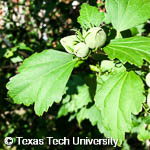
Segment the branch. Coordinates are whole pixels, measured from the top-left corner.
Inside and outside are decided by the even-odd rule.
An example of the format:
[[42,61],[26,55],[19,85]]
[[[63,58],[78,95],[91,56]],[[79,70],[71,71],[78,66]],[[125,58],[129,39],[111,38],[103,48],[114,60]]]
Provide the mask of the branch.
[[4,37],[0,32],[0,37],[2,40],[7,46],[7,47],[12,48],[13,47],[11,43],[6,39]]

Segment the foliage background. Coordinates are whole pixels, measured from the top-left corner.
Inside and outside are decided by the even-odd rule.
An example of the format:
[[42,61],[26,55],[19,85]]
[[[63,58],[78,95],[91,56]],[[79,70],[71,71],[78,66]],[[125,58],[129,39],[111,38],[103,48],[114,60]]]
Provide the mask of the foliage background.
[[[28,57],[35,52],[39,52],[43,50],[53,48],[61,51],[65,51],[64,50],[59,41],[63,37],[72,33],[70,29],[75,28],[79,28],[79,24],[77,23],[77,19],[79,12],[80,5],[84,2],[97,6],[102,1],[84,0],[80,0],[78,5],[74,8],[72,4],[74,2],[71,0],[44,0],[40,1],[34,0],[1,0],[0,3],[0,107],[1,105],[0,114],[0,149],[9,149],[3,142],[4,138],[8,136],[13,137],[21,136],[25,138],[44,138],[48,136],[53,136],[56,138],[62,138],[65,136],[69,138],[74,136],[78,136],[82,138],[88,137],[95,138],[105,138],[101,135],[96,127],[92,127],[88,120],[85,120],[80,128],[75,120],[68,122],[68,116],[58,119],[56,118],[60,105],[56,104],[51,107],[48,112],[41,117],[36,116],[33,109],[33,106],[29,107],[26,107],[22,105],[17,105],[9,102],[11,101],[7,96],[6,84],[9,78],[17,73],[17,69],[24,59]],[[109,150],[117,149],[133,149],[140,150],[145,149],[145,144],[137,140],[137,134],[128,134],[126,138],[128,140],[124,143],[123,148],[103,147],[100,148]],[[89,60],[84,64],[82,64],[79,68],[74,71],[75,74],[82,74],[86,79],[86,72],[91,72],[86,66],[86,64],[94,60]],[[150,33],[149,23],[148,23],[141,26],[139,30],[140,30],[141,34],[146,35]],[[87,146],[88,147],[79,146],[75,146],[72,148],[77,150],[84,149],[99,149],[99,147]],[[12,149],[28,149],[28,147],[13,145]],[[56,147],[51,147],[51,149],[65,149],[61,146],[54,146]],[[40,147],[32,147],[31,150],[38,149],[42,148]],[[46,144],[42,149],[49,149],[49,148]],[[101,12],[105,10],[105,8],[101,8]]]

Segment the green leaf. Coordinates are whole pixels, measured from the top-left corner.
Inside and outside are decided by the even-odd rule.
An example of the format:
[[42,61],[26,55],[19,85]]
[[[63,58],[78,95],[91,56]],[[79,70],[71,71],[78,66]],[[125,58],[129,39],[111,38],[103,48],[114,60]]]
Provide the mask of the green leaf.
[[18,48],[21,50],[24,50],[33,52],[35,50],[33,50],[24,43],[20,43],[15,47]]
[[61,99],[65,89],[65,87],[71,73],[76,62],[76,60],[73,60],[73,56],[70,54],[53,50],[46,50],[41,53],[37,53],[26,59],[19,69],[20,73],[15,76],[11,78],[7,85],[8,93],[13,99],[15,103],[19,104],[23,103],[23,104],[28,106],[31,104],[35,103],[34,108],[37,115],[42,115],[44,111],[47,111],[50,106],[55,102],[59,102]]
[[150,140],[150,131],[146,130],[144,127],[142,128],[141,129],[137,137],[138,137],[139,140],[142,141]]
[[95,98],[95,102],[97,107],[101,112],[102,119],[102,123],[111,137],[115,138],[113,139],[118,139],[120,143],[125,139],[125,132],[129,132],[131,128],[132,123],[131,118],[131,113],[136,114],[138,114],[142,109],[142,104],[145,100],[145,96],[143,94],[144,92],[143,83],[139,76],[137,75],[132,71],[130,72],[123,71],[112,75],[102,86],[97,89]]
[[143,142],[147,140],[150,140],[150,131],[148,127],[150,123],[150,116],[145,116],[141,117],[141,116],[137,118],[134,117],[133,120],[132,125],[133,123],[132,133],[136,133],[137,134],[137,138],[141,141],[143,141]]
[[104,13],[100,12],[99,11],[97,7],[91,6],[87,4],[83,3],[85,4],[82,4],[80,12],[80,16],[78,18],[78,24],[79,22],[81,26],[84,30],[85,29],[91,28],[95,26],[97,27],[101,24],[104,19]]
[[[66,93],[67,95],[65,99],[64,98],[63,102],[65,101],[67,102],[63,104],[60,109],[58,113],[58,117],[60,117],[64,115],[64,116],[68,114],[68,113],[75,112],[76,112],[81,108],[85,106],[90,102],[92,101],[91,96],[89,90],[89,88],[84,81],[80,76],[73,76],[71,80],[68,83],[68,89]],[[69,97],[70,101],[68,103],[68,96],[71,96]]]
[[21,56],[17,56],[12,58],[11,57],[11,61],[14,63],[23,62],[23,60]]
[[123,143],[122,148],[122,150],[131,150],[131,149],[126,139]]
[[122,39],[116,39],[111,41],[104,49],[104,50],[108,55],[110,59],[114,59],[117,58],[123,62],[124,63],[128,62],[137,66],[142,66],[143,62],[143,59],[149,62],[150,62],[150,38],[146,37],[142,37],[138,36],[140,37],[134,37]]
[[109,71],[109,72],[115,67],[115,63],[113,61],[107,60],[103,60],[101,63],[101,68],[102,72]]
[[89,108],[84,107],[77,113],[76,117],[79,124],[81,124],[82,121],[86,119],[87,119],[91,122],[92,126],[93,126],[97,125],[97,129],[98,128],[100,132],[105,134],[105,136],[110,137],[110,135],[104,127],[102,123],[102,119],[100,110],[94,105],[93,105]]
[[150,18],[150,12],[149,14],[150,6],[150,0],[107,0],[106,3],[106,10],[113,25],[116,30],[121,31],[129,29],[145,22]]
[[101,120],[101,116],[100,112],[96,107],[94,104],[93,106],[92,106],[89,108],[88,109],[84,107],[82,110],[81,108],[81,110],[77,115],[77,119],[79,123],[80,124],[83,120],[88,119],[89,119],[91,123],[93,126],[96,125],[99,120]]

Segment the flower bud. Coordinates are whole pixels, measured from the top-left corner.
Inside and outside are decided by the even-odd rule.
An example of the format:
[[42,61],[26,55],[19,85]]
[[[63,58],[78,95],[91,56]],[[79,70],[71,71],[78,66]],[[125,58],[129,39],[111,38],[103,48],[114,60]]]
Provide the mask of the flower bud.
[[74,54],[78,57],[86,57],[88,55],[89,51],[89,49],[87,45],[83,42],[80,43],[79,43],[75,46],[74,50]]
[[101,47],[105,44],[106,40],[106,35],[103,29],[99,27],[94,27],[90,29],[87,33],[86,37],[85,38],[85,42],[89,48],[93,49]]
[[70,35],[72,36],[67,36],[61,39],[60,41],[63,47],[64,47],[67,52],[73,54],[74,53],[74,49],[75,45],[78,40],[76,36],[77,35]]

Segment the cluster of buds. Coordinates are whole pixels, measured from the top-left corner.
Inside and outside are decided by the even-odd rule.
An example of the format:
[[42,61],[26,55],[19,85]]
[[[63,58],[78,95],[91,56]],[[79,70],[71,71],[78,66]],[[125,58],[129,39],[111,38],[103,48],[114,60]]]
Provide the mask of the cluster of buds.
[[77,35],[73,35],[62,38],[60,41],[63,46],[68,53],[74,54],[78,57],[86,57],[89,53],[91,49],[94,50],[92,49],[97,49],[101,47],[105,44],[106,40],[106,35],[103,29],[99,27],[94,27],[88,30],[89,31],[84,31],[82,36],[80,36],[81,37],[83,38],[79,38],[79,37],[78,33]]

